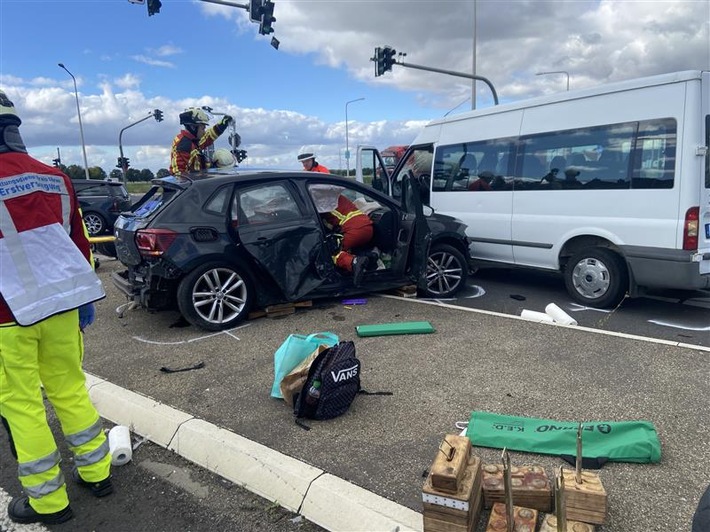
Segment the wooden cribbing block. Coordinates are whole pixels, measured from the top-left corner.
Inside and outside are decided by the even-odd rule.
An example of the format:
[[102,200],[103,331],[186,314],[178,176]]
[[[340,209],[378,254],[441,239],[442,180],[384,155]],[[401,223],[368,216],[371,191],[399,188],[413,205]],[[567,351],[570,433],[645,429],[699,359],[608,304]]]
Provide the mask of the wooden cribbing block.
[[483,501],[481,487],[481,459],[474,455],[470,455],[460,482],[458,491],[453,493],[436,489],[431,484],[432,477],[430,472],[423,486],[422,492],[424,532],[474,532],[479,519]]
[[588,471],[581,471],[582,483],[577,485],[574,470],[562,469],[564,480],[565,489],[566,511],[568,519],[581,521],[587,523],[604,524],[607,517],[607,494],[602,484],[598,474]]
[[[543,467],[536,465],[529,465],[525,466],[511,466],[511,480],[513,503],[517,506],[534,509],[544,512],[551,512],[553,503],[552,484]],[[503,464],[485,464],[482,469],[483,473],[483,485],[484,507],[491,508],[495,502],[505,502],[505,490],[503,468]]]
[[455,492],[459,491],[459,483],[464,474],[471,452],[471,445],[469,437],[450,434],[445,436],[440,445],[431,467],[430,471],[431,483],[434,488],[444,491]]
[[[535,532],[537,525],[538,511],[534,509],[514,506],[514,531],[526,531]],[[487,526],[486,532],[505,532],[507,529],[507,524],[506,505],[503,503],[494,503]]]
[[[591,524],[570,520],[566,521],[567,532],[595,532],[595,526]],[[541,526],[538,532],[557,532],[557,518],[553,515],[545,515]]]

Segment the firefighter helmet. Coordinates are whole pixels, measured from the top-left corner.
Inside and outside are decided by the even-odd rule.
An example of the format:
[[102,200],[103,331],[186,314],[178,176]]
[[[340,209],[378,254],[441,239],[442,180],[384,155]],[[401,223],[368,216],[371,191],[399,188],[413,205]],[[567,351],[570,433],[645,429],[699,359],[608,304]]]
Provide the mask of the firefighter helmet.
[[209,118],[207,114],[203,109],[196,107],[192,107],[187,109],[179,115],[181,125],[198,125],[202,124],[206,125],[209,124]]
[[4,91],[0,90],[0,124],[5,125],[13,125],[17,126],[21,125],[21,120],[17,114],[13,103],[7,96]]

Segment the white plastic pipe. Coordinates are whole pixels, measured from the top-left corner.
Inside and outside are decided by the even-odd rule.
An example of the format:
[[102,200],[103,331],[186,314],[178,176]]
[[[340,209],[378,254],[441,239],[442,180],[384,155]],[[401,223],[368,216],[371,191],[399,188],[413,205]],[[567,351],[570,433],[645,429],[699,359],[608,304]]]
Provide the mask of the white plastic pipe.
[[554,319],[550,316],[548,314],[525,309],[521,313],[521,317],[528,320],[537,322],[552,323],[554,322]]
[[577,325],[577,321],[574,319],[557,305],[553,303],[549,303],[545,308],[545,313],[553,319],[555,323],[566,325]]

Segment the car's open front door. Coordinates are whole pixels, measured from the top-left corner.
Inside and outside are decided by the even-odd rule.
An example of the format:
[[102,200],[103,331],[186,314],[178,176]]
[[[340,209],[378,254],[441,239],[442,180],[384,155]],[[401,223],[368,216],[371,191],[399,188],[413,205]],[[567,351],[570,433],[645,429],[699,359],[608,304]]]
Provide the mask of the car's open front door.
[[356,153],[356,170],[355,177],[358,182],[368,184],[377,190],[391,196],[390,183],[389,175],[384,162],[378,150],[371,146],[358,146]]
[[419,181],[410,173],[402,182],[402,206],[405,213],[410,216],[414,215],[412,231],[413,235],[410,244],[410,253],[409,272],[412,279],[420,289],[425,289],[427,285],[426,274],[427,263],[431,241],[431,232],[424,214]]

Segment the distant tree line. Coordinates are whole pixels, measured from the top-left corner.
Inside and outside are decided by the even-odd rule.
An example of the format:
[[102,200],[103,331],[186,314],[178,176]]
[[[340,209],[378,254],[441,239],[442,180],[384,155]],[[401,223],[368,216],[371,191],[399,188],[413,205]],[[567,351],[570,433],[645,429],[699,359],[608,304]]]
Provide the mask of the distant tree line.
[[[161,178],[171,174],[166,168],[162,168],[155,174],[149,169],[144,169],[140,170],[129,168],[126,174],[126,178],[127,182],[149,182],[155,178]],[[123,175],[120,169],[113,169],[108,176],[103,168],[97,166],[89,167],[89,179],[104,180],[110,178],[117,181],[123,181]],[[86,179],[84,167],[75,164],[67,166],[59,163],[58,168],[72,179]]]

